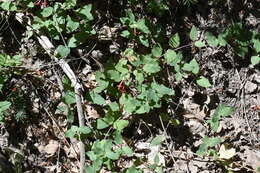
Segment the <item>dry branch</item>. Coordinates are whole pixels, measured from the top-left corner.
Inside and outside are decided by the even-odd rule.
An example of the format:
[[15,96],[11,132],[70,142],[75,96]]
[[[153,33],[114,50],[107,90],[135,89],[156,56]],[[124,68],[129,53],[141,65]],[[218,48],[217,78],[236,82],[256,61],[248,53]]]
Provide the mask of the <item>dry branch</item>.
[[[72,69],[71,69],[69,65],[64,59],[60,59],[56,58],[54,53],[52,51],[56,49],[48,37],[43,35],[38,35],[36,37],[39,43],[44,49],[49,56],[57,63],[59,64],[59,65],[70,80],[74,89],[75,94],[77,111],[79,122],[79,126],[85,126],[85,122],[82,105],[82,86],[78,81],[76,76]],[[80,173],[84,173],[85,155],[85,146],[83,142],[82,141],[78,141],[80,142]],[[16,14],[16,18],[22,25],[24,21],[23,22],[22,17],[25,15],[22,13],[18,13]],[[28,26],[30,26],[30,20],[27,20],[29,21],[25,24]],[[32,30],[30,29],[32,28],[28,27],[29,30]]]

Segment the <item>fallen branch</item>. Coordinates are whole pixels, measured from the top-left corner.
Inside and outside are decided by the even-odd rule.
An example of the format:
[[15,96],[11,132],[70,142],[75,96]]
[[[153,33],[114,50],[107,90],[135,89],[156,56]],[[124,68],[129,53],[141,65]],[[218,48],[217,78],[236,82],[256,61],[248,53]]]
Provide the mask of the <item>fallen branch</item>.
[[[55,48],[54,46],[48,37],[43,35],[38,35],[36,37],[39,43],[50,57],[56,62],[57,62],[67,76],[70,80],[74,89],[75,94],[77,111],[79,122],[79,126],[85,126],[85,122],[83,110],[82,105],[82,86],[78,81],[75,74],[67,62],[63,59],[59,59],[55,56],[54,52]],[[83,142],[79,140],[80,144],[80,173],[84,173],[85,157],[85,146]],[[16,19],[22,24],[24,22],[22,18],[25,15],[22,13],[17,13],[16,15]],[[30,21],[28,18],[28,22],[25,24],[30,27]],[[28,27],[26,27],[30,30],[32,29]]]

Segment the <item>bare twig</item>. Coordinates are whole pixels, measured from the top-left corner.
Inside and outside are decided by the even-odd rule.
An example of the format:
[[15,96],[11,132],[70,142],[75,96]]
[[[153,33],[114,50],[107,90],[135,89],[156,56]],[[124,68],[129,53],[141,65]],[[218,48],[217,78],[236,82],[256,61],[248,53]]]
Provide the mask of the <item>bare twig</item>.
[[[48,37],[43,35],[38,35],[40,36],[36,36],[37,39],[40,44],[44,49],[49,56],[56,62],[58,62],[59,65],[70,80],[74,89],[76,99],[76,103],[78,116],[79,122],[79,126],[85,126],[85,121],[82,106],[82,102],[81,100],[82,96],[81,92],[82,90],[82,86],[78,81],[75,74],[72,70],[69,65],[64,59],[60,59],[56,58],[53,52],[53,51],[55,48],[54,46]],[[81,140],[80,143],[80,173],[84,173],[85,155],[85,147],[83,142]],[[17,13],[16,16],[17,20],[22,24],[23,24],[22,16],[25,14],[21,13]],[[30,25],[30,20],[28,20],[28,25]]]
[[[169,152],[173,162],[176,163],[176,161],[173,154],[172,149],[171,151],[170,146],[167,140],[165,140],[168,151]],[[167,135],[167,130],[166,130],[162,120],[161,116],[159,116],[160,122],[162,126],[164,132],[165,138]],[[177,164],[176,165],[177,167]],[[178,171],[178,168],[177,169]]]
[[64,89],[64,85],[63,87],[62,81],[59,76],[59,75],[55,69],[53,69],[54,74],[56,78],[59,88],[62,94],[63,97],[65,94]]
[[[58,129],[60,133],[62,132],[65,143],[65,145],[66,143],[69,148],[70,146],[70,145],[64,134],[65,134],[65,133],[62,128],[61,128],[52,114],[48,111],[46,107],[44,107],[44,110],[51,119]],[[77,154],[76,150],[73,145],[71,145],[74,152]],[[79,161],[77,157],[76,159]]]

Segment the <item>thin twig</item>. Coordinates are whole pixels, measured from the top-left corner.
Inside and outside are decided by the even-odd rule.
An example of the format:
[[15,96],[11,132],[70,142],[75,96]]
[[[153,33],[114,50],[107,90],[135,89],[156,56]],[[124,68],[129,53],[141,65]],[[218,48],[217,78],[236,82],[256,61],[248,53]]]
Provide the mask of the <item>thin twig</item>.
[[[176,161],[172,152],[169,146],[169,144],[167,140],[165,140],[167,146],[168,152],[169,152],[171,157],[173,161],[176,165],[177,167]],[[159,116],[160,122],[162,126],[164,132],[165,138],[167,136],[167,132],[163,123],[161,116]],[[177,169],[178,171],[178,168]]]
[[[68,147],[71,147],[72,146],[72,148],[75,153],[76,154],[77,154],[76,150],[72,144],[71,146],[69,143],[66,138],[64,134],[66,133],[63,131],[63,130],[56,121],[53,115],[48,111],[46,107],[44,107],[44,110],[54,123],[58,129],[61,134],[63,134],[63,136],[64,140]],[[76,159],[79,161],[77,157]]]
[[63,83],[62,85],[62,81],[59,76],[59,75],[55,69],[53,69],[54,74],[56,78],[61,94],[62,92],[62,98],[65,94],[64,89]]
[[[76,99],[77,113],[78,113],[79,125],[80,127],[85,126],[85,121],[82,106],[82,100],[81,102],[82,95],[81,90],[82,92],[82,86],[78,81],[75,74],[72,70],[69,65],[64,59],[60,59],[60,60],[53,54],[53,50],[56,48],[54,46],[48,37],[43,35],[39,35],[41,36],[36,36],[37,39],[40,44],[49,56],[56,62],[58,62],[59,65],[70,80],[74,89]],[[84,173],[85,157],[85,147],[83,142],[82,141],[78,141],[80,142],[80,173]],[[24,15],[23,13],[17,13],[16,16],[18,17],[16,17],[21,24],[23,24],[23,20],[21,20],[21,16],[25,16]],[[28,25],[30,22],[30,20],[28,20]]]
[[56,167],[56,171],[57,173],[61,171],[59,171],[59,166],[60,154],[60,150],[61,146],[59,142],[58,151],[57,158]]

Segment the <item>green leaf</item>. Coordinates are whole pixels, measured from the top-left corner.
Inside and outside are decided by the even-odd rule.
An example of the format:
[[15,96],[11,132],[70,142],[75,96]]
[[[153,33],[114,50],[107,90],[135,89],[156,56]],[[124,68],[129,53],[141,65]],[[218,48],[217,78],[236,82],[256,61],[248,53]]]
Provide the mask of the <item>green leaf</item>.
[[133,167],[128,168],[126,172],[127,173],[142,173],[142,172],[138,170],[135,166],[131,166]]
[[222,141],[221,138],[216,137],[210,138],[206,136],[203,138],[203,142],[200,146],[199,149],[196,153],[201,156],[206,154],[208,150],[209,147],[213,147],[220,143]]
[[166,63],[170,65],[171,66],[176,66],[180,61],[181,63],[181,56],[180,54],[176,54],[176,52],[174,50],[168,49],[165,54]]
[[94,104],[103,105],[107,104],[106,103],[105,100],[102,96],[97,93],[93,91],[91,91],[90,94],[90,96]]
[[150,32],[149,28],[147,27],[145,23],[145,19],[141,19],[136,22],[130,25],[130,28],[136,28],[142,32],[146,34],[149,34]]
[[78,127],[73,125],[73,127],[72,125],[70,129],[66,131],[65,136],[70,138],[74,138],[77,133],[78,129]]
[[[66,25],[66,29],[67,29],[69,33],[74,31],[79,28],[79,22],[69,16],[68,15],[66,21],[67,21]],[[69,45],[68,47],[70,47]]]
[[12,61],[13,64],[12,65],[14,66],[22,64],[21,63],[22,55],[14,55],[12,58],[13,62]]
[[114,133],[114,137],[113,135],[115,144],[117,144],[118,145],[123,143],[123,138],[121,134],[122,133],[116,130]]
[[224,117],[228,116],[234,112],[234,108],[232,107],[225,106],[224,104],[220,104],[217,108],[215,112],[213,113],[216,114],[219,116],[224,116]]
[[190,38],[192,41],[196,41],[198,38],[198,33],[197,28],[193,25],[191,30],[190,33]]
[[146,73],[156,73],[160,71],[161,69],[158,62],[154,59],[149,57],[150,56],[146,56],[143,61],[144,64],[143,69]]
[[84,16],[84,20],[85,19],[88,21],[90,21],[94,19],[91,13],[92,7],[92,5],[91,4],[83,6],[83,8],[81,8],[78,10],[77,11],[78,13]]
[[[74,34],[72,36],[68,41],[68,47],[72,48],[77,47],[77,46],[86,42],[86,40],[90,35],[95,34],[92,29],[91,31],[83,30],[85,31],[81,31]],[[77,23],[76,26],[74,27],[77,27]]]
[[124,25],[128,25],[134,23],[135,21],[135,17],[132,11],[130,10],[132,9],[127,9],[126,12],[127,17],[124,17],[120,18],[120,20]]
[[165,54],[165,57],[167,64],[171,64],[171,62],[175,59],[177,55],[175,51],[170,49],[168,49]]
[[94,89],[94,92],[99,93],[101,92],[108,87],[109,83],[108,81],[101,80],[98,82],[98,86]]
[[159,145],[165,140],[165,136],[163,135],[159,135],[157,136],[151,141],[150,146],[154,146]]
[[155,83],[157,82],[152,82],[151,87],[152,85],[152,88],[158,92],[161,96],[168,95],[174,95],[174,90],[171,89],[161,84]]
[[77,0],[65,0],[66,4],[65,2],[66,5],[65,6],[66,9],[70,9],[76,6],[77,2]]
[[149,41],[147,37],[143,35],[141,35],[137,38],[139,38],[139,40],[143,46],[144,45],[145,47],[149,47]]
[[139,110],[138,108],[135,113],[138,114],[148,113],[150,110],[150,108],[149,103],[141,103],[140,108],[139,106]]
[[238,55],[243,58],[245,57],[245,56],[248,52],[248,45],[247,44],[245,45],[239,44],[235,47],[234,48],[234,49],[237,55]]
[[196,60],[195,58],[193,59],[188,63],[185,63],[183,67],[182,66],[182,70],[188,71],[193,73],[194,74],[198,74],[199,70],[199,65]]
[[96,173],[96,171],[94,167],[92,166],[87,166],[86,169],[86,173]]
[[178,72],[175,74],[175,77],[177,82],[181,80],[183,76],[182,73]]
[[109,105],[110,109],[114,112],[119,110],[119,106],[117,102],[111,102]]
[[106,128],[110,125],[102,119],[98,119],[97,122],[97,129],[100,129],[98,130]]
[[252,56],[251,59],[251,63],[252,65],[256,65],[260,63],[260,57],[258,56]]
[[66,117],[67,117],[67,122],[72,124],[74,121],[74,113],[73,109],[69,109]]
[[202,76],[197,80],[196,81],[198,85],[206,88],[211,86],[211,85],[208,79]]
[[123,146],[122,148],[123,154],[127,155],[128,157],[132,157],[133,156],[133,152],[131,148],[128,146]]
[[115,117],[118,117],[118,114],[114,112],[108,111],[110,112],[107,112],[105,117],[103,118],[102,118],[107,124],[112,125],[115,120]]
[[0,5],[1,5],[1,8],[5,9],[3,10],[12,11],[16,11],[17,9],[15,2],[8,1],[4,1],[6,2],[2,2]]
[[[158,173],[163,173],[164,172],[162,166],[158,166],[155,168],[155,172]],[[156,155],[158,158],[159,159],[158,155]]]
[[121,73],[123,74],[127,74],[129,72],[127,66],[126,67],[127,61],[126,59],[120,59],[118,63],[116,64],[115,69]]
[[218,37],[218,42],[220,46],[226,46],[227,45],[227,41],[225,40],[225,36],[222,32],[222,34],[219,34]]
[[113,126],[116,130],[121,131],[126,127],[128,126],[129,122],[130,121],[124,120],[116,120],[118,121],[114,122]]
[[199,147],[198,151],[195,153],[201,156],[204,156],[202,155],[206,154],[208,148],[207,144],[203,143],[199,146]]
[[63,58],[67,57],[70,53],[70,48],[67,47],[63,45],[59,45],[56,49],[56,51],[61,58]]
[[152,55],[155,57],[160,57],[162,54],[162,49],[160,45],[161,44],[157,44],[153,46],[152,51]]
[[106,157],[110,158],[108,159],[117,160],[119,158],[120,154],[112,151],[108,151],[107,153],[106,151]]
[[160,67],[158,63],[153,63],[149,64],[145,64],[143,68],[143,70],[147,73],[155,73],[159,72],[161,68]]
[[78,128],[78,132],[81,134],[87,134],[91,133],[91,129],[88,127],[86,126],[82,126]]
[[180,43],[180,38],[178,33],[175,34],[171,37],[169,41],[169,45],[173,48],[175,48],[179,47]]
[[115,70],[108,70],[107,73],[109,79],[110,77],[110,79],[115,81],[116,82],[120,82],[122,80],[119,72]]
[[1,113],[7,110],[7,108],[8,110],[11,105],[11,103],[7,101],[1,101],[0,104],[0,113]]
[[202,48],[200,47],[205,47],[205,43],[202,41],[195,41],[194,45],[197,47]]
[[14,67],[21,64],[21,57],[22,59],[21,55],[16,55],[12,57],[8,55],[4,54],[1,54],[0,52],[0,67]]
[[52,15],[53,11],[53,8],[51,7],[46,7],[48,8],[43,8],[43,11],[42,9],[41,14],[42,16],[47,18],[48,17],[51,15]]
[[68,47],[70,48],[74,48],[78,46],[79,44],[79,43],[73,35],[68,41]]
[[[128,25],[134,23],[135,21],[135,16],[133,15],[133,19],[132,19],[129,17],[122,17],[120,18],[120,22],[124,25]],[[132,12],[130,13],[134,14]]]
[[115,140],[114,139],[115,144],[117,144],[118,145],[123,143],[123,138],[121,134],[122,133],[116,130],[113,135],[113,137]]
[[215,146],[221,142],[221,138],[217,137],[214,137],[210,138],[206,136],[206,137],[203,138],[203,144],[204,142],[207,146],[212,147],[214,147]]
[[[103,162],[103,158],[99,158],[99,159],[94,160],[92,164],[94,166],[91,166],[95,169],[95,173],[99,172],[97,171],[101,169]],[[86,173],[88,173],[87,171]]]
[[255,44],[253,46],[257,53],[259,53],[260,51],[260,40],[258,39],[254,39],[251,41]]
[[218,44],[218,40],[212,33],[208,32],[206,32],[205,36],[206,34],[206,38],[207,42],[210,46],[216,47]]
[[[113,167],[114,166],[112,160],[110,159],[106,159],[108,160],[105,160],[103,164],[107,167],[108,170],[111,170]],[[116,158],[116,160],[117,160],[117,159]]]
[[260,165],[257,169],[257,172],[260,173]]
[[135,99],[128,95],[124,94],[123,93],[119,100],[119,103],[124,106],[124,110],[128,113],[131,113],[135,111],[138,104],[140,104],[137,102],[139,101]]
[[220,104],[216,109],[211,119],[207,121],[210,125],[213,131],[216,132],[218,129],[221,117],[223,117],[228,116],[234,112],[234,108],[225,106],[226,105]]
[[160,160],[159,156],[158,155],[157,153],[154,158],[154,164],[158,165]]
[[105,80],[105,76],[104,73],[98,71],[97,73],[96,71],[96,77],[97,85],[98,85],[94,90],[94,92],[99,93],[106,89],[108,87],[109,83],[109,82]]
[[144,80],[144,75],[140,70],[140,72],[136,70],[134,70],[133,74],[135,75],[136,79],[136,81],[139,83],[137,84],[142,84]]
[[76,103],[75,98],[75,93],[72,91],[68,91],[66,92],[65,93],[64,98],[64,102],[69,105]]
[[128,30],[123,30],[125,31],[122,31],[120,35],[123,37],[128,38],[129,38],[131,34],[130,33]]
[[29,2],[27,5],[28,8],[33,8],[34,7],[34,3],[33,2]]
[[[150,101],[159,102],[162,96],[158,94],[154,88],[153,86],[152,88],[149,88],[148,90],[141,92],[144,93],[146,99]],[[153,81],[152,85],[154,83]]]

